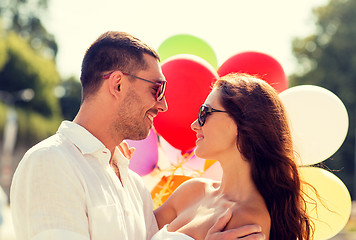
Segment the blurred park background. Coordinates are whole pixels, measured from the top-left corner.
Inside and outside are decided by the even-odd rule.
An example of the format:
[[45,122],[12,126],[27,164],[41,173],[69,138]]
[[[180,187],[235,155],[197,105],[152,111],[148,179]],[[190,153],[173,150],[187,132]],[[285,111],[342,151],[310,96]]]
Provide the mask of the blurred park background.
[[[72,120],[80,106],[81,94],[79,74],[69,74],[59,69],[57,57],[61,50],[61,42],[57,41],[55,33],[51,32],[53,26],[49,29],[45,23],[53,9],[49,11],[51,4],[56,0],[0,0],[0,184],[8,196],[12,175],[24,153],[33,145],[55,133],[61,121],[65,119]],[[354,201],[356,197],[356,144],[355,140],[356,124],[356,0],[331,0],[320,6],[316,6],[307,13],[311,16],[314,31],[294,37],[289,43],[291,53],[296,63],[296,67],[288,72],[289,87],[308,84],[320,86],[329,90],[338,96],[344,104],[348,112],[349,118],[349,128],[347,136],[339,151],[321,164],[340,178],[347,187]],[[356,239],[356,215],[354,209],[349,222],[342,233],[332,239]],[[115,30],[120,30],[120,11],[131,11],[131,21],[144,21],[134,14],[135,9],[117,9],[117,20],[119,24]],[[9,210],[5,203],[4,226],[8,226]],[[10,240],[11,228],[2,231],[2,236]],[[272,38],[261,35],[259,41],[273,41],[273,36]],[[149,12],[144,18],[159,14],[159,8],[154,12]],[[105,18],[105,12],[100,12],[98,17],[93,12],[93,18]],[[226,26],[226,31],[238,31],[238,28]],[[78,9],[78,19],[85,7]],[[252,11],[250,18],[259,18]],[[89,39],[85,48],[95,39]],[[223,33],[224,25],[217,34]],[[63,57],[70,60],[71,54]],[[67,39],[75,41],[69,34]],[[250,19],[246,19],[245,25],[249,24]],[[150,36],[142,36],[143,41]],[[239,34],[248,39],[243,32]],[[90,26],[83,30],[90,31]],[[65,10],[59,14],[66,15]],[[161,27],[158,22],[156,27]],[[240,9],[236,14],[244,10]],[[78,28],[79,34],[82,29]],[[260,19],[262,25],[264,20]]]

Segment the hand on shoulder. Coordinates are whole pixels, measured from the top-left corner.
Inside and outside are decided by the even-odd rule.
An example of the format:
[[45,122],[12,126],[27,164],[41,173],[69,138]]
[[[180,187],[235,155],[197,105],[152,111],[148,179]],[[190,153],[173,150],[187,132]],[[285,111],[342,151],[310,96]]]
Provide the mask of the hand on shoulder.
[[269,239],[269,235],[271,224],[270,220],[270,216],[268,212],[268,210],[263,207],[247,205],[243,206],[236,206],[232,208],[233,213],[231,219],[227,225],[225,229],[226,230],[234,229],[239,228],[246,225],[256,224],[260,226],[261,226],[265,239]]
[[253,224],[249,225],[245,225],[241,227],[230,229],[226,229],[226,224],[230,221],[232,216],[232,212],[229,208],[223,215],[221,215],[214,225],[210,228],[205,238],[205,240],[231,240],[235,239],[252,240],[262,240],[266,239],[264,234],[260,231],[262,230],[261,226]]

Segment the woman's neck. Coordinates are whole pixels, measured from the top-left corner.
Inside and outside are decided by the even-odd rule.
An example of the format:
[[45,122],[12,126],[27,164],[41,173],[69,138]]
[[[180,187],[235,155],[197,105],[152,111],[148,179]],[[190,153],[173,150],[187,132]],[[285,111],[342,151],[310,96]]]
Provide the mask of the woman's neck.
[[247,201],[258,193],[258,191],[252,179],[250,163],[242,158],[242,155],[237,150],[233,152],[224,156],[219,161],[223,170],[223,173],[220,187],[218,192],[223,195],[230,200],[235,201]]

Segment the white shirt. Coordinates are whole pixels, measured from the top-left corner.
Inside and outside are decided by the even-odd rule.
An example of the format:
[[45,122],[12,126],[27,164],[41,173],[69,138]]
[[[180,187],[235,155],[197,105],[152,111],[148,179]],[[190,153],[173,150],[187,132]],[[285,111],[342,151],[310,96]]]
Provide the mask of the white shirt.
[[130,240],[150,239],[152,235],[158,231],[157,224],[153,214],[152,199],[141,178],[128,168],[128,161],[117,148],[114,155],[120,169],[121,183],[109,164],[111,153],[102,143],[84,128],[72,122],[63,121],[57,133],[33,147],[25,154],[14,175],[11,188],[10,200],[14,227],[18,240],[58,240],[62,239],[69,240],[121,240],[125,239]]
[[168,224],[166,224],[160,231],[155,234],[151,240],[163,240],[161,239],[168,240],[193,240],[195,239],[191,237],[182,233],[178,232],[169,232],[167,228]]

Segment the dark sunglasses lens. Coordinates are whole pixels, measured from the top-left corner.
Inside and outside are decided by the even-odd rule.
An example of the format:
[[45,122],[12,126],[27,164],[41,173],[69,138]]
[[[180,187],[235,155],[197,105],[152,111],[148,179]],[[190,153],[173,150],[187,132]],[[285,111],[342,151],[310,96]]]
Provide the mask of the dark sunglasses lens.
[[200,126],[203,126],[205,122],[207,113],[207,107],[205,106],[201,106],[199,112],[198,118],[198,122]]
[[160,86],[157,90],[156,97],[157,101],[161,101],[163,99],[165,92],[166,86],[166,82],[164,82],[166,81],[162,82]]

